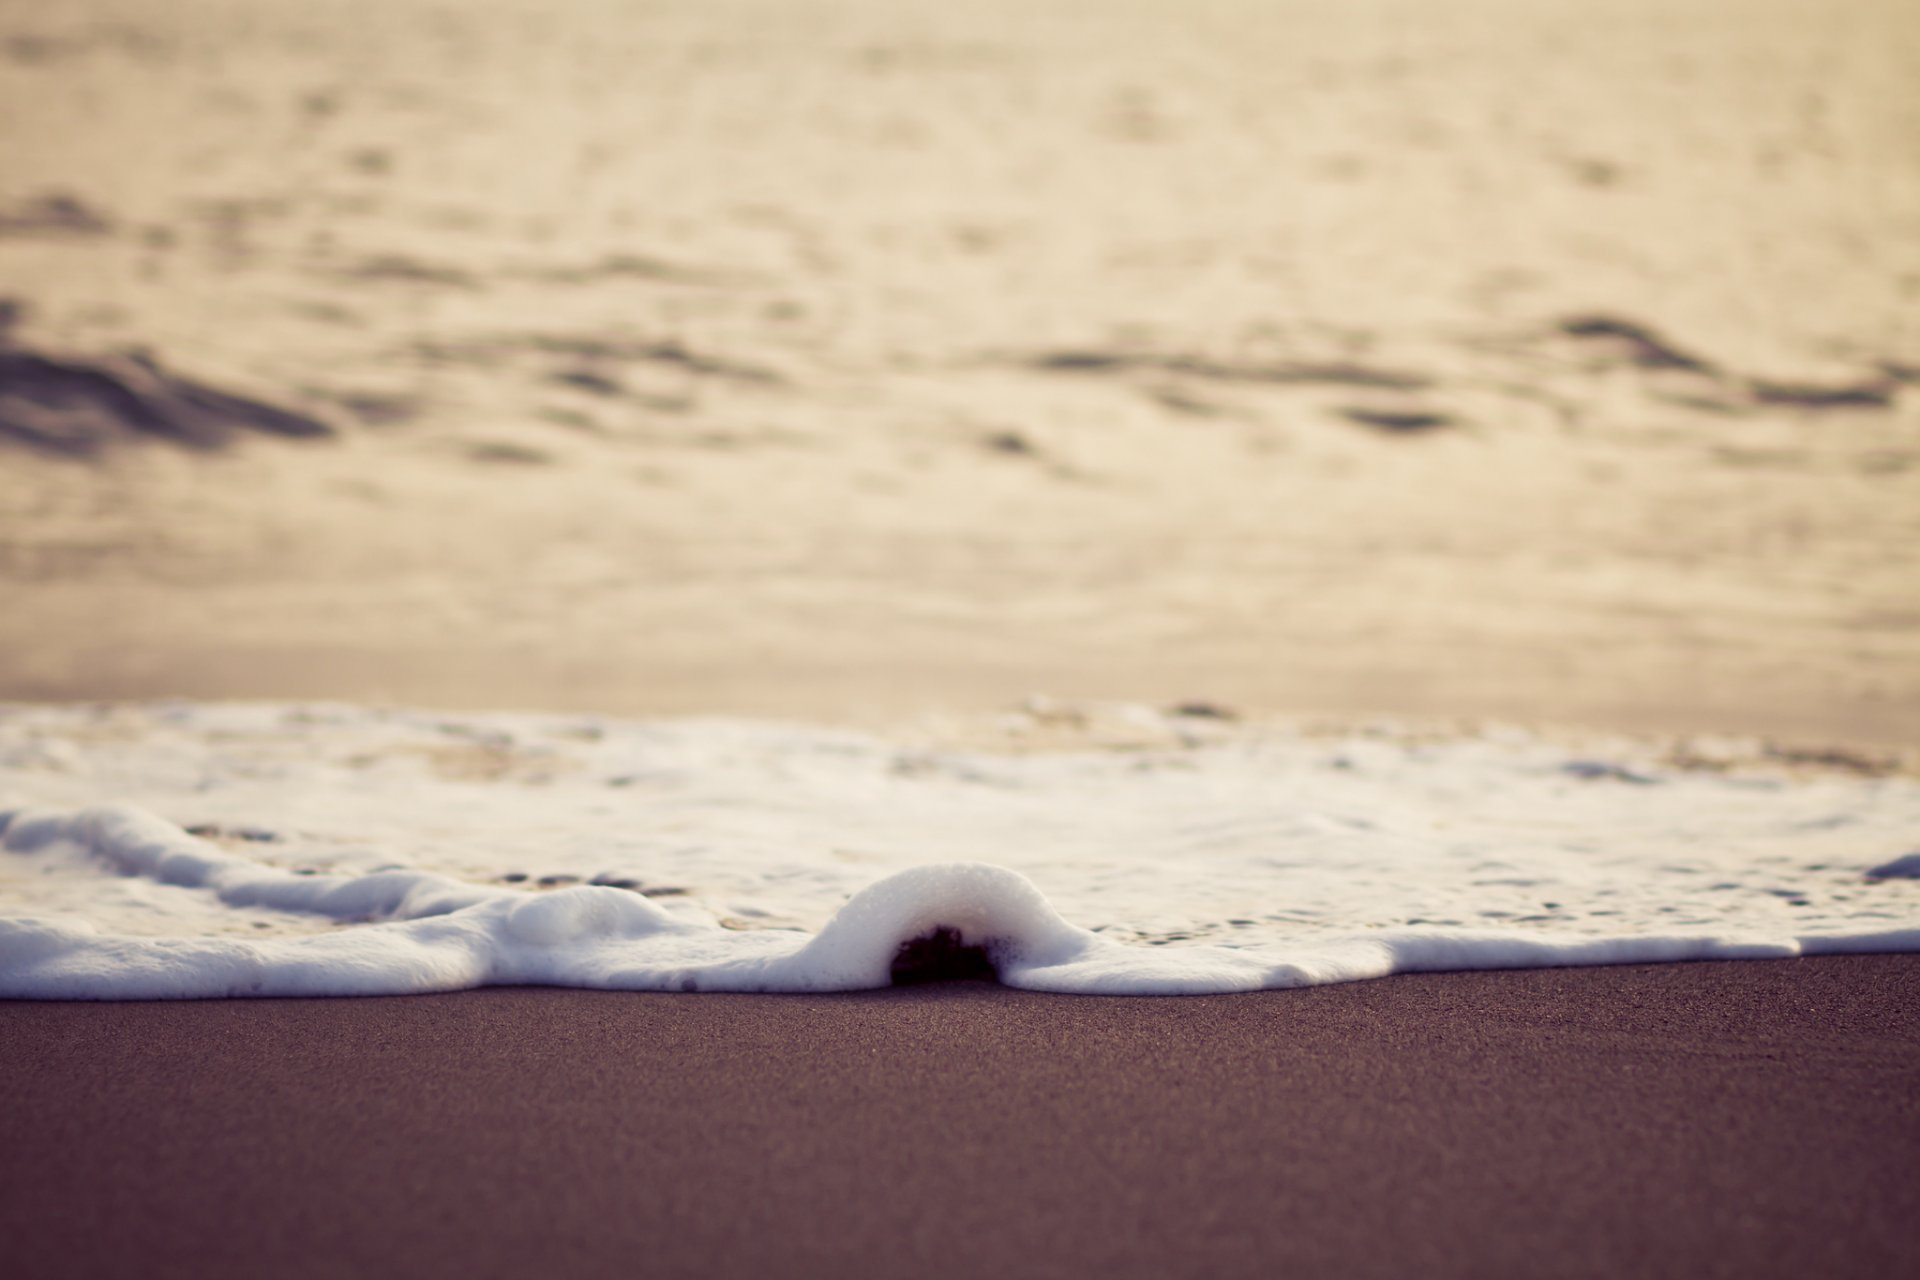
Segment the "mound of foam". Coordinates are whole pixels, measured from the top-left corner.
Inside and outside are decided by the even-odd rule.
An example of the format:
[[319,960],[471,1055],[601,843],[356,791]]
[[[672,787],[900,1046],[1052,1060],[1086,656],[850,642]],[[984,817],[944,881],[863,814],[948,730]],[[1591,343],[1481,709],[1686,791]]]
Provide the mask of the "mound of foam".
[[348,922],[441,916],[484,899],[492,892],[430,873],[388,872],[356,877],[294,875],[223,851],[146,812],[127,806],[110,806],[63,814],[29,812],[0,815],[0,834],[9,853],[34,854],[65,843],[123,874],[142,877],[164,884],[211,891],[220,901],[232,906],[263,906],[282,911],[315,913]]
[[314,915],[339,924],[327,933],[261,938],[143,938],[104,934],[84,922],[0,918],[0,997],[114,999],[409,994],[504,984],[541,984],[629,990],[840,991],[883,986],[894,980],[901,957],[927,938],[980,957],[1007,985],[1065,993],[1199,994],[1337,982],[1411,971],[1783,956],[1835,951],[1920,950],[1920,927],[1801,937],[1685,934],[1566,938],[1503,932],[1420,929],[1305,941],[1299,946],[1152,948],[1113,941],[1063,920],[1029,879],[1004,868],[975,863],[922,866],[894,873],[851,897],[818,933],[733,929],[681,915],[627,889],[584,884],[547,893],[474,885],[422,872],[386,871],[358,876],[303,876],[223,851],[146,812],[116,808],[0,815],[5,853],[18,859],[81,856],[123,875],[215,896],[223,902]]

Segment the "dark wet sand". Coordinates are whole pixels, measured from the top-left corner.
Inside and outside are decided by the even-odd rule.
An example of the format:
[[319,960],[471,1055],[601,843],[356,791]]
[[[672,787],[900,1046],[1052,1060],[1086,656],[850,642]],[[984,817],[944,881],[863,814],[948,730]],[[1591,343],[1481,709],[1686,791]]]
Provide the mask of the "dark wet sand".
[[966,984],[837,997],[665,996],[517,989],[398,999],[119,1004],[0,1003],[0,1225],[9,1275],[372,1275],[843,1276],[1920,1275],[1920,957],[1857,958],[1421,976],[1290,993],[1166,1000],[1046,997]]

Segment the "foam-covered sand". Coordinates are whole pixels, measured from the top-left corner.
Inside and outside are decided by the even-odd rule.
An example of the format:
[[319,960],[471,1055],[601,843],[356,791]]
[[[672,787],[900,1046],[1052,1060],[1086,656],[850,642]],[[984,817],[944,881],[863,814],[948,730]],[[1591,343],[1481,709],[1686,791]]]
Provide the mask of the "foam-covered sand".
[[[1920,887],[1912,873],[1920,787],[1911,777],[1690,767],[1632,742],[1592,743],[1604,757],[1515,731],[1444,738],[1250,728],[1136,707],[1112,710],[1143,737],[1130,749],[1011,753],[937,747],[801,726],[179,704],[148,708],[16,708],[0,720],[1,882],[0,995],[99,998],[394,994],[513,984],[684,991],[821,991],[869,988],[967,961],[1019,988],[1086,993],[1192,994],[1317,985],[1401,972],[1920,950]],[[1016,738],[1041,726],[1024,712],[999,727]]]

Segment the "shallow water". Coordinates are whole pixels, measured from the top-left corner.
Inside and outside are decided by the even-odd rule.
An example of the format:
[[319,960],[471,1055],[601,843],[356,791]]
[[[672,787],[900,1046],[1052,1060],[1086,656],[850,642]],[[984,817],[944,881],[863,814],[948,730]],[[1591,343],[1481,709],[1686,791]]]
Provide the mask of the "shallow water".
[[810,990],[885,985],[903,945],[944,927],[1016,985],[1087,992],[1224,991],[1336,981],[1396,971],[1920,948],[1920,882],[1898,873],[1920,830],[1920,784],[1909,778],[1677,769],[1644,745],[1615,742],[1602,754],[1517,732],[1430,739],[1385,730],[1330,736],[1120,708],[1128,747],[1056,751],[961,750],[788,724],[394,712],[346,707],[183,704],[153,707],[16,709],[0,720],[0,800],[10,812],[0,867],[0,993],[38,997],[408,992],[530,981],[597,987]]

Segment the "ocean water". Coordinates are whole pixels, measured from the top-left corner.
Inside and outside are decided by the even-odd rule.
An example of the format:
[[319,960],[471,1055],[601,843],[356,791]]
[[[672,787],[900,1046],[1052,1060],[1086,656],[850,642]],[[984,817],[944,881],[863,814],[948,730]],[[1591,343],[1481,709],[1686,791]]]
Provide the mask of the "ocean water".
[[1411,971],[1920,949],[1920,782],[1912,777],[1675,765],[1645,743],[1560,741],[1515,731],[1429,736],[1384,728],[1331,734],[1116,707],[1055,750],[1045,709],[1012,715],[972,750],[805,726],[729,721],[628,722],[575,716],[455,715],[332,706],[170,704],[152,706],[11,708],[0,718],[0,997],[79,998],[396,994],[524,982],[615,989],[803,991],[858,989],[972,966],[1022,988],[1116,994],[1229,992],[1343,981]]

